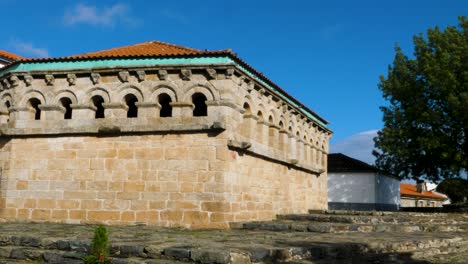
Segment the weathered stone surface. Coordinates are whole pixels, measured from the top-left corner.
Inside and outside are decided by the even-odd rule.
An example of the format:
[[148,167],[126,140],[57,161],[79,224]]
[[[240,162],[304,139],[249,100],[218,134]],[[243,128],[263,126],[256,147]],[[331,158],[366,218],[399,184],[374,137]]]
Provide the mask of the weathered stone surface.
[[222,248],[216,249],[206,249],[200,248],[202,249],[193,249],[191,252],[191,260],[198,262],[210,264],[223,264],[230,263],[230,253],[228,250],[220,249]]
[[[418,232],[387,232],[365,233],[359,232],[332,234],[326,233],[316,233],[312,235],[304,232],[286,231],[228,230],[191,230],[164,228],[145,226],[109,226],[110,242],[113,246],[111,256],[118,263],[177,263],[181,261],[202,261],[206,263],[276,263],[280,262],[291,263],[309,261],[321,263],[373,263],[378,260],[382,263],[411,263],[450,253],[450,263],[463,263],[462,258],[456,256],[465,254],[468,248],[468,232],[436,232],[432,233]],[[25,259],[59,261],[54,263],[76,263],[86,252],[75,251],[87,246],[93,235],[93,226],[82,225],[34,224],[6,223],[0,225],[0,254],[0,259],[8,257],[12,263]],[[63,250],[45,248],[50,242],[38,244],[34,247],[21,247],[13,237],[30,237],[44,241],[46,237],[57,245],[67,240],[72,247],[60,246]],[[10,257],[13,249],[17,250],[13,255],[17,260]],[[128,253],[121,254],[121,249]]]
[[172,257],[178,259],[189,259],[191,250],[190,248],[175,247],[172,247],[164,249],[164,255],[170,257]]

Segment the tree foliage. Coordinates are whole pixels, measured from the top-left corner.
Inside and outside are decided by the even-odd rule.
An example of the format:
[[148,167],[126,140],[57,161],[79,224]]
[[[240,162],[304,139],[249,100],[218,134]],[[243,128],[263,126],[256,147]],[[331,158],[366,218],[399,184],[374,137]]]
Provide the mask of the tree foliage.
[[94,231],[94,236],[91,243],[90,255],[84,257],[84,264],[110,264],[114,262],[109,257],[109,242],[107,229],[103,226],[98,226]]
[[437,191],[441,193],[446,194],[450,199],[452,203],[461,203],[467,201],[468,201],[468,180],[460,178],[455,178],[451,179],[447,179],[441,182],[437,187]]
[[459,17],[459,27],[449,26],[442,31],[438,27],[427,30],[427,39],[421,34],[414,36],[414,58],[408,58],[397,45],[393,64],[389,66],[387,79],[382,75],[378,86],[389,105],[381,107],[383,114],[384,127],[374,140],[376,149],[373,153],[376,157],[376,166],[386,172],[400,177],[417,179],[422,176],[435,182],[458,175],[468,168],[468,160],[467,156],[468,146],[467,136],[468,130],[468,23],[465,17]]

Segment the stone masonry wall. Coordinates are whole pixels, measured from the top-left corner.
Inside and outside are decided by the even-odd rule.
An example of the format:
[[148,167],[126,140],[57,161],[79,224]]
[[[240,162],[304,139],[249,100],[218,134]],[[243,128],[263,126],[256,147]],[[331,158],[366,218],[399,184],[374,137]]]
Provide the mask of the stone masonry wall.
[[2,147],[10,149],[9,157],[5,156],[7,152],[0,154],[5,158],[0,185],[1,194],[0,205],[0,217],[22,221],[41,221],[71,223],[92,223],[125,224],[145,223],[166,226],[205,227],[228,227],[229,222],[263,219],[271,219],[278,213],[299,213],[311,208],[323,208],[327,188],[322,179],[285,166],[238,153],[227,149],[226,139],[209,137],[205,133],[191,134],[179,134],[103,137],[61,137],[13,139]]
[[172,66],[165,68],[150,67],[88,70],[63,70],[14,74],[2,77],[0,93],[0,218],[23,221],[42,221],[67,223],[144,224],[201,228],[228,227],[230,222],[273,219],[279,213],[304,213],[311,209],[327,209],[327,180],[326,167],[330,130],[281,95],[232,65],[223,65],[217,68],[212,65],[207,67]]

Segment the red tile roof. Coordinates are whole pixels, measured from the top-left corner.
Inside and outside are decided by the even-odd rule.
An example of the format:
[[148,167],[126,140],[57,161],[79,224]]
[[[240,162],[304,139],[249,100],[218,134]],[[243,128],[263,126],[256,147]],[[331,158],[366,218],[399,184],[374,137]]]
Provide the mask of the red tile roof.
[[3,57],[11,60],[15,60],[24,59],[24,57],[18,55],[2,50],[0,50],[0,57]]
[[65,57],[68,58],[92,58],[115,57],[137,57],[172,56],[179,56],[211,54],[223,53],[230,52],[225,50],[217,51],[204,51],[173,44],[163,42],[159,41],[151,41],[147,42],[131,45],[125,46],[99,51]]
[[446,200],[447,198],[443,196],[434,193],[430,191],[425,191],[421,193],[417,191],[417,190],[416,186],[411,184],[405,183],[400,183],[400,195],[403,196],[408,196],[426,198],[439,199]]

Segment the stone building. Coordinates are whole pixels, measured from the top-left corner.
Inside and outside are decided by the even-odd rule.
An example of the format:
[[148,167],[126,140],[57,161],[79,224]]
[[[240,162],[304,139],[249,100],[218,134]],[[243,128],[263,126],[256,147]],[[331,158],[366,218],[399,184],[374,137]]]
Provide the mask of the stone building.
[[400,196],[401,204],[401,208],[410,207],[442,207],[444,203],[448,200],[448,197],[442,194],[432,191],[428,190],[426,182],[419,182],[415,185],[408,183],[401,183],[400,188],[401,198]]
[[1,143],[0,148],[0,218],[33,221],[76,223],[132,224],[139,223],[167,226],[206,227],[228,227],[230,222],[271,219],[277,214],[306,212],[310,209],[327,209],[327,153],[331,134],[326,121],[228,50],[218,51],[204,51],[156,41],[68,57],[40,59],[26,59],[12,63],[0,70]]

